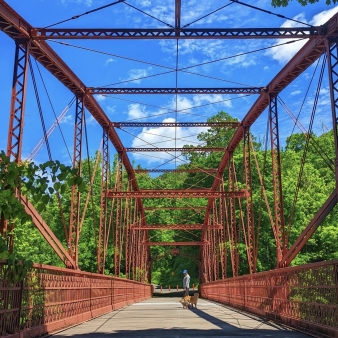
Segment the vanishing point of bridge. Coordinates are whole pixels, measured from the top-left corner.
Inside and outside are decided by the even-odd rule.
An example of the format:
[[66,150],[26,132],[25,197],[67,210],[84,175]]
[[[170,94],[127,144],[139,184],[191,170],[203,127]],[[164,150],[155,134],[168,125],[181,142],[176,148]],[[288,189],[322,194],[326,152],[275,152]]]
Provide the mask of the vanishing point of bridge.
[[[109,334],[148,336],[167,333],[168,337],[208,335],[248,335],[301,337],[302,333],[291,331],[285,325],[315,336],[338,337],[338,261],[326,261],[300,266],[289,267],[291,263],[338,201],[337,186],[294,242],[289,241],[290,232],[285,221],[282,185],[278,114],[278,107],[283,104],[279,98],[280,93],[315,62],[321,59],[322,71],[328,73],[336,160],[329,162],[333,169],[333,176],[338,184],[337,158],[338,150],[337,122],[338,118],[338,15],[321,26],[282,28],[242,28],[192,29],[181,26],[181,0],[175,0],[175,25],[164,28],[99,29],[93,28],[42,28],[34,27],[3,1],[0,1],[0,25],[2,32],[15,41],[15,53],[7,153],[11,161],[21,164],[23,143],[25,107],[29,72],[33,75],[31,60],[35,60],[44,67],[75,96],[75,114],[73,166],[81,176],[83,163],[83,144],[86,137],[85,109],[103,129],[100,210],[96,249],[97,274],[79,270],[79,242],[84,211],[80,202],[81,194],[79,186],[72,186],[69,221],[63,219],[66,243],[60,241],[43,219],[28,197],[16,187],[16,195],[37,228],[64,263],[64,268],[35,264],[20,281],[11,279],[9,262],[0,261],[0,334],[5,337],[32,337],[57,331],[82,322],[87,323],[58,335],[82,335],[91,332],[93,336]],[[94,87],[85,85],[49,44],[48,40],[58,41],[99,39],[104,40],[170,39],[176,41],[187,39],[272,39],[308,39],[305,44],[271,81],[264,86],[250,87],[196,87],[182,88],[177,86],[169,88]],[[134,122],[110,120],[94,95],[126,95],[142,95],[217,94],[256,95],[257,99],[240,122]],[[177,300],[152,298],[151,274],[152,262],[150,246],[182,246],[197,245],[201,250],[198,258],[200,303],[198,309],[184,312]],[[199,146],[187,148],[161,146],[125,147],[118,132],[133,127],[177,128],[224,128],[233,132],[230,142],[219,147],[207,147]],[[147,213],[154,208],[145,205],[145,199],[189,200],[202,200],[203,223],[198,224],[147,224]],[[174,158],[187,153],[222,153],[217,168],[194,167],[161,169],[134,168],[128,156],[129,152],[163,152]],[[270,220],[276,248],[276,269],[257,273],[257,259],[259,242],[258,215],[254,214],[252,175],[254,165],[260,184],[262,200]],[[201,189],[193,186],[186,189],[145,189],[140,186],[140,174],[165,172],[205,174],[211,178],[209,187]],[[268,111],[270,175],[272,179],[269,195],[256,159],[250,132],[250,128],[264,111]],[[152,241],[149,235],[150,230],[200,231],[200,238],[194,241],[166,242]],[[16,242],[11,233],[12,225],[1,212],[1,233],[11,251]],[[114,277],[104,275],[108,245],[115,248],[113,257]],[[237,181],[234,154],[239,148],[243,152],[242,182]],[[245,245],[248,274],[240,275],[241,260],[239,250],[240,243]],[[117,154],[115,178],[110,177],[110,148],[112,144]],[[305,135],[311,135],[312,130],[304,128],[294,114],[289,110],[291,118]],[[49,135],[44,127],[43,144],[48,144]],[[190,71],[176,67],[168,70],[175,73]],[[315,112],[320,90],[319,84],[313,106]],[[157,319],[167,321],[162,325],[153,325]],[[88,320],[98,316],[98,324]],[[171,204],[162,210],[177,208]],[[90,195],[86,200],[85,209],[90,202]],[[185,209],[197,210],[187,204]],[[120,0],[108,6],[125,2]]]

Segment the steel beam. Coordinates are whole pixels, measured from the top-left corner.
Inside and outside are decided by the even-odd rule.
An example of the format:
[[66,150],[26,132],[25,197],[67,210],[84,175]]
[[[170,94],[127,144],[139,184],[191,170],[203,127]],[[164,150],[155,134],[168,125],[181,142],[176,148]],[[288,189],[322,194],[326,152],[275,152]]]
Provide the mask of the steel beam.
[[117,128],[126,127],[152,127],[156,128],[163,127],[216,127],[214,128],[220,127],[237,128],[240,124],[240,122],[111,122],[112,126]]
[[[325,40],[320,40],[310,39],[295,55],[272,80],[267,87],[269,92],[270,93],[276,96],[288,85],[302,73],[322,55],[325,51]],[[258,98],[243,119],[240,126],[235,132],[227,147],[227,148],[219,164],[217,173],[215,176],[211,189],[216,190],[219,186],[224,174],[224,172],[229,163],[230,155],[238,147],[244,136],[244,130],[250,127],[269,105],[269,95],[264,92]],[[330,34],[334,34],[336,31],[336,24],[337,14],[325,25],[334,27]],[[208,203],[207,209],[204,222],[206,223],[208,218],[208,214],[211,210],[213,202],[211,198]]]
[[283,197],[282,190],[281,165],[280,157],[279,136],[278,116],[277,101],[277,97],[271,95],[269,105],[269,115],[270,133],[271,149],[272,171],[273,190],[274,196],[274,211],[275,217],[274,222],[276,237],[276,250],[277,266],[286,250],[284,215]]
[[170,172],[179,173],[213,173],[217,172],[217,169],[207,169],[197,168],[195,169],[134,169],[135,173],[146,173],[150,172],[157,173],[166,173]]
[[325,218],[331,211],[338,201],[337,195],[337,191],[334,190],[324,204],[316,214],[306,228],[302,232],[292,246],[285,254],[281,259],[279,263],[279,267],[285,267],[289,266],[292,261],[301,250]]
[[[30,39],[31,43],[29,53],[49,71],[75,95],[78,96],[85,95],[84,100],[84,104],[87,109],[99,124],[104,128],[109,127],[110,121],[108,117],[95,99],[90,93],[86,93],[86,87],[83,83],[65,63],[45,41],[34,41],[30,38],[33,27],[8,5],[4,2],[0,0],[0,29],[14,40],[25,38]],[[134,175],[133,168],[126,154],[123,154],[124,147],[114,128],[109,128],[108,137],[113,144],[118,153],[122,154],[122,161],[126,170],[131,177],[134,191],[139,189]]]
[[7,155],[10,159],[12,161],[19,163],[21,162],[22,140],[23,129],[26,92],[27,77],[29,54],[29,48],[30,44],[28,40],[17,40],[16,45],[12,89],[9,126],[7,148]]
[[127,152],[177,152],[223,152],[227,149],[226,148],[220,147],[188,147],[186,148],[125,148],[126,153]]
[[73,39],[167,39],[257,39],[286,39],[319,38],[325,35],[325,29],[322,26],[318,27],[305,27],[283,28],[223,28],[209,29],[203,28],[199,29],[179,28],[167,28],[163,29],[159,28],[150,29],[118,28],[105,29],[95,28],[90,29],[86,28],[35,28],[31,30],[31,35],[33,40],[62,39],[62,40]]
[[[74,260],[77,268],[78,264],[78,249],[79,235],[80,213],[80,194],[79,190],[77,186],[73,185],[71,189],[70,221],[68,243],[68,249]],[[82,136],[84,116],[84,111],[83,96],[77,98],[76,103],[76,109],[74,131],[74,145],[73,164],[73,168],[77,169],[77,174],[81,177],[82,169]]]
[[182,190],[169,189],[165,190],[150,190],[128,191],[120,191],[108,190],[105,197],[110,198],[206,198],[229,197],[243,198],[247,197],[247,193],[245,190],[239,191],[210,191],[209,189],[189,190]]
[[[236,216],[236,206],[234,198],[229,198],[229,208],[230,222],[228,226],[229,237],[230,245],[230,252],[232,267],[233,277],[238,276],[239,268],[239,249],[238,245],[239,241],[239,237]],[[229,164],[228,177],[228,181],[229,189],[235,189],[236,174],[235,173],[235,166],[234,161],[232,156],[231,163]],[[247,198],[249,195],[247,193]]]
[[338,191],[338,37],[332,38],[327,42],[328,66],[329,75],[330,91],[331,107],[333,126],[334,139],[335,153],[335,174],[337,193]]
[[246,200],[246,235],[245,237],[247,241],[246,245],[248,261],[249,269],[249,274],[256,272],[256,267],[257,263],[255,254],[256,250],[254,220],[254,213],[252,193],[252,171],[251,167],[250,144],[250,131],[246,129],[244,138],[243,157],[244,167],[245,181],[246,189],[249,195]]
[[192,95],[201,94],[217,94],[221,95],[232,94],[238,94],[236,95],[245,94],[247,95],[252,94],[259,94],[264,91],[266,91],[266,87],[258,87],[226,88],[222,87],[218,88],[118,88],[100,87],[95,88],[88,88],[87,90],[92,94],[108,95],[131,94],[143,94],[141,95],[150,94],[166,94],[166,95],[170,94],[174,95],[181,94],[187,95],[192,94]]
[[[152,225],[136,226],[132,226],[132,230],[200,230],[203,228],[205,228],[203,224],[171,224],[169,225]],[[207,227],[207,229],[222,229],[222,225],[215,225]]]
[[102,165],[101,176],[101,189],[102,193],[100,200],[100,218],[97,248],[97,261],[98,273],[104,273],[105,265],[105,259],[106,255],[105,244],[106,240],[105,236],[107,232],[107,199],[103,198],[104,193],[108,190],[109,170],[109,143],[107,130],[103,130],[102,155],[102,160],[101,167]]
[[37,228],[55,252],[68,268],[76,269],[77,265],[73,258],[69,254],[54,234],[49,227],[44,221],[32,204],[30,202],[27,197],[21,195],[18,197],[21,203],[24,207],[26,213],[32,217],[33,222]]
[[144,245],[151,246],[203,246],[209,244],[206,242],[200,242],[194,241],[196,242],[143,242]]
[[145,212],[146,211],[157,210],[204,210],[207,208],[205,207],[195,207],[189,206],[187,207],[144,207]]
[[[29,55],[29,50],[30,44],[28,40],[21,40],[16,42],[12,88],[10,111],[7,148],[7,155],[12,162],[21,163],[22,142],[26,94],[27,78]],[[0,232],[6,237],[8,236],[8,246],[11,253],[13,252],[14,242],[12,231],[14,228],[14,223],[10,224],[8,222],[3,215],[2,219]],[[15,190],[20,189],[19,185]]]

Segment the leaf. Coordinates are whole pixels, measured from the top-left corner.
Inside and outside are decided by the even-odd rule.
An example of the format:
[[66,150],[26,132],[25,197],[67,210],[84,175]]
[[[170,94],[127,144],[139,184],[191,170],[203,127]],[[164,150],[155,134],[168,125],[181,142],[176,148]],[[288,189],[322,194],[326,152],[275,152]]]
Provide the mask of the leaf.
[[79,192],[83,192],[85,190],[86,186],[85,182],[82,181],[78,187]]
[[55,184],[54,182],[54,188],[56,191],[60,191],[59,190],[61,186],[60,182],[56,182]]

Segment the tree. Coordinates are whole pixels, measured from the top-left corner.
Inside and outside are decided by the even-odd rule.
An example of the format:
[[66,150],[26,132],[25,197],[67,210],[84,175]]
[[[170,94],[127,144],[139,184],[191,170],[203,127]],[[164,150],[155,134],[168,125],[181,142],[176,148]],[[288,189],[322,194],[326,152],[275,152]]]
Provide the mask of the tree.
[[[272,0],[271,4],[272,4],[273,7],[285,7],[289,5],[289,3],[293,0]],[[319,2],[319,0],[296,0],[303,6],[307,6],[305,5],[313,4]],[[328,5],[335,4],[338,2],[338,0],[326,0],[326,4]]]

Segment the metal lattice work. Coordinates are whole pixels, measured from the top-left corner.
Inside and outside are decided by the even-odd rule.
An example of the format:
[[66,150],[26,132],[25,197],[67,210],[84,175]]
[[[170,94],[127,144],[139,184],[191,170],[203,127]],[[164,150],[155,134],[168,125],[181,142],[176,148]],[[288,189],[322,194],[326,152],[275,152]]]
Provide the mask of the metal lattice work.
[[[322,26],[267,28],[188,28],[189,24],[182,26],[182,0],[174,0],[174,25],[161,21],[167,28],[72,28],[51,28],[60,23],[43,28],[33,27],[4,2],[0,2],[0,29],[15,42],[14,66],[7,149],[7,155],[19,164],[22,160],[24,116],[27,96],[27,65],[30,57],[36,60],[76,97],[76,103],[72,165],[81,176],[83,161],[82,151],[83,137],[87,138],[85,110],[103,130],[101,172],[97,173],[100,160],[97,155],[93,174],[88,178],[89,190],[85,203],[81,203],[79,187],[73,185],[69,204],[69,231],[65,230],[66,247],[55,235],[27,197],[16,195],[37,228],[67,269],[35,265],[22,282],[9,281],[10,266],[0,262],[3,314],[0,318],[1,335],[11,334],[32,336],[65,327],[151,296],[151,272],[154,259],[151,255],[154,246],[174,247],[170,252],[180,251],[179,246],[197,246],[194,261],[198,266],[200,287],[203,297],[246,310],[316,334],[337,335],[337,262],[333,261],[292,268],[288,267],[321,223],[337,204],[338,168],[338,46],[338,13]],[[280,137],[282,126],[278,119],[280,93],[323,55],[327,56],[335,152],[335,188],[298,237],[290,244],[285,222]],[[295,42],[284,39],[306,39],[303,46],[268,84],[256,86],[190,72],[191,68],[226,60],[222,58],[183,68],[179,68],[180,40],[282,39],[284,44]],[[176,64],[169,66],[145,62],[150,67],[165,68],[165,72],[99,86],[86,86],[51,46],[51,42],[70,46],[70,39],[89,40],[170,40],[176,44]],[[98,99],[107,97],[140,106],[141,102],[130,100],[130,95],[161,98],[166,95],[175,99],[167,106],[149,105],[158,110],[154,117],[171,113],[173,117],[157,122],[145,119],[151,115],[148,111],[140,109],[135,120],[113,121],[116,117],[123,118],[124,114],[106,114]],[[204,109],[208,104],[200,97],[209,97],[209,101],[225,104],[233,94],[255,100],[241,121],[218,121],[201,114],[197,118],[192,111],[197,107]],[[98,275],[79,271],[79,242],[90,198],[93,210],[94,235]],[[260,208],[270,223],[276,247],[276,270],[258,274],[259,225],[262,215],[257,216],[255,206],[259,198]],[[267,168],[260,168],[250,131],[254,123],[265,111],[268,116],[270,142]],[[125,82],[135,83],[146,78],[171,73],[175,75],[175,84],[145,87],[125,87]],[[231,82],[231,86],[202,86],[190,78],[189,82],[179,81],[178,74],[203,76],[211,81]],[[133,162],[144,157],[161,159],[163,164],[147,169]],[[158,241],[155,234],[165,230],[176,231],[180,240]],[[0,213],[0,233],[4,238],[11,229],[4,214]],[[96,174],[100,176],[100,193],[95,206],[92,194]],[[189,95],[196,107],[180,108],[182,95]],[[162,132],[163,141],[147,142],[139,136],[143,133],[154,139]],[[264,179],[267,170],[272,178],[269,195]],[[188,130],[200,135],[192,141],[184,134]],[[164,221],[156,216],[162,213],[169,215]],[[104,276],[107,267],[115,277]],[[129,57],[120,57],[132,62],[143,62]],[[182,118],[185,114],[193,116],[189,122]],[[206,136],[206,130],[210,131],[214,144]],[[178,86],[180,82],[188,83],[188,87]],[[13,250],[13,238],[7,242]],[[165,185],[158,178],[164,177]],[[94,209],[99,209],[97,218]],[[165,181],[168,176],[175,179]]]
[[54,29],[52,28],[48,29],[38,28],[31,31],[34,40],[59,39],[90,39],[94,38],[105,39],[164,39],[223,39],[233,39],[282,38],[305,38],[318,37],[325,34],[319,27],[303,28],[289,28],[233,29],[147,29]]

